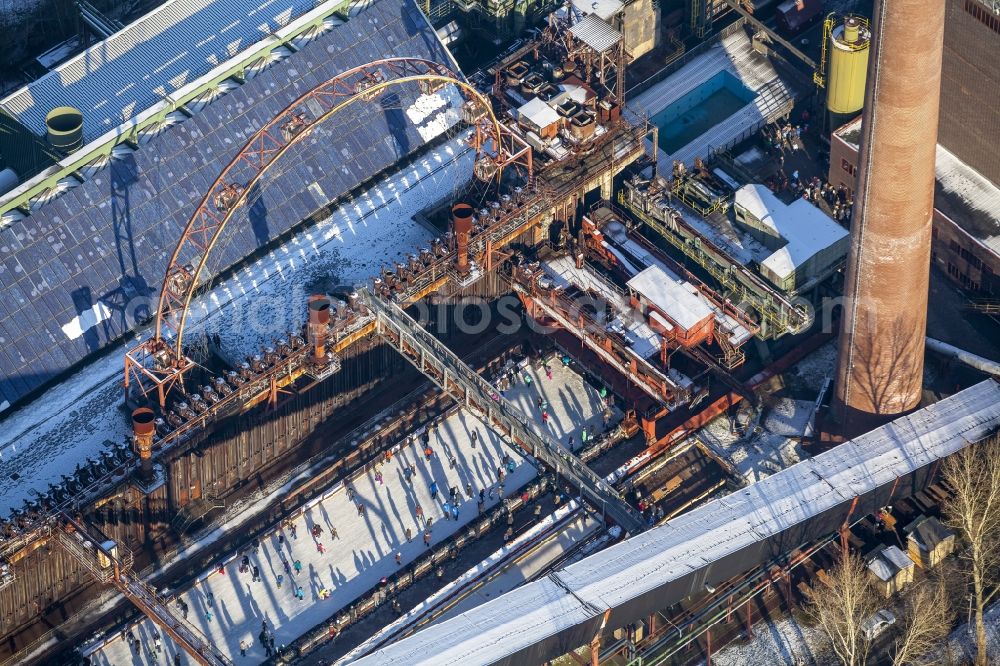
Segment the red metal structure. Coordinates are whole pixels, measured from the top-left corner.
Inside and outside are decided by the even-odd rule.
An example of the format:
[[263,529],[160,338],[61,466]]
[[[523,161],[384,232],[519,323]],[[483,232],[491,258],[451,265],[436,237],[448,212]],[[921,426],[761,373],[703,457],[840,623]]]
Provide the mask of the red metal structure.
[[219,174],[204,195],[185,228],[169,262],[159,296],[154,337],[125,354],[125,386],[127,394],[132,382],[147,399],[154,393],[161,408],[165,406],[167,393],[179,384],[183,391],[183,374],[195,365],[184,353],[183,336],[188,308],[212,251],[232,216],[246,201],[249,192],[292,146],[307,136],[327,118],[356,100],[373,101],[384,88],[415,82],[423,92],[431,92],[446,85],[455,85],[467,100],[462,109],[463,120],[474,128],[471,142],[477,154],[474,174],[481,180],[499,182],[505,168],[518,164],[524,169],[530,183],[533,171],[531,148],[523,140],[507,131],[496,118],[490,100],[446,66],[419,58],[387,58],[356,67],[341,73],[300,96],[257,131]]

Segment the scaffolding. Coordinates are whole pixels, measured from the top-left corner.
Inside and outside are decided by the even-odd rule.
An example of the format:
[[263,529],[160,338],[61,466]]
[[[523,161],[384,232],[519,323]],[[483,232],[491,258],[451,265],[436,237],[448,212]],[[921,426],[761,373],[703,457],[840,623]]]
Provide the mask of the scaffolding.
[[231,660],[215,646],[193,625],[175,615],[165,601],[131,572],[132,552],[99,534],[93,527],[86,527],[79,521],[65,515],[62,519],[63,528],[58,534],[58,542],[99,581],[113,585],[179,645],[197,663],[203,666],[232,666]]

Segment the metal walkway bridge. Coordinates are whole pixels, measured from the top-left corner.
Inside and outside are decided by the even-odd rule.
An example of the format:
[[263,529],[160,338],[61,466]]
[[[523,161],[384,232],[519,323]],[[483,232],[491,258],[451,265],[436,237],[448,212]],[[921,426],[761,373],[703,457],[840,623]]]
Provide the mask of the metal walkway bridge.
[[583,499],[633,536],[647,529],[646,521],[607,483],[569,450],[547,435],[538,431],[533,423],[508,401],[493,387],[397,305],[374,296],[364,288],[359,293],[361,300],[376,317],[376,330],[382,338],[438,386],[467,408],[483,417],[501,434],[562,476],[579,491]]

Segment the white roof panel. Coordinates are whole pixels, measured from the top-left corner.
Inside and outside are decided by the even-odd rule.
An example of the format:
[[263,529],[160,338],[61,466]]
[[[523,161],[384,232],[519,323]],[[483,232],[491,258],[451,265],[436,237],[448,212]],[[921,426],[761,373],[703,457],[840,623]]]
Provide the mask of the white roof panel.
[[539,128],[544,128],[561,120],[558,112],[538,97],[534,97],[518,109],[518,115],[528,120],[534,125]]
[[91,140],[117,127],[179,88],[275,31],[314,6],[313,0],[169,0],[154,10],[0,101],[0,106],[36,134],[46,134],[45,115],[55,107],[69,105],[80,109],[84,116],[84,139]]
[[790,276],[795,270],[821,251],[846,238],[849,232],[815,206],[804,199],[796,199],[790,206],[779,200],[766,186],[759,184],[747,184],[735,192],[735,204],[748,211],[776,235],[788,242],[760,263],[782,278]]
[[708,303],[686,288],[685,284],[675,280],[657,265],[653,264],[628,281],[627,285],[641,295],[662,312],[686,329],[691,329],[706,318],[714,316],[714,311],[709,307]]
[[575,9],[582,14],[594,14],[602,19],[606,21],[610,19],[618,13],[624,8],[624,3],[619,0],[572,0],[572,4]]

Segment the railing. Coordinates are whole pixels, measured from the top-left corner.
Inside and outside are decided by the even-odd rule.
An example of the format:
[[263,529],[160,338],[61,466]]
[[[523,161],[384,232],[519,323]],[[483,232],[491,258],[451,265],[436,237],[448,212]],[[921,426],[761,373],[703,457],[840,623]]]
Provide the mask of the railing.
[[641,515],[623,500],[617,492],[570,451],[547,435],[536,431],[534,425],[485,380],[395,304],[384,301],[364,290],[361,298],[377,316],[377,329],[384,339],[437,385],[473,411],[481,414],[502,433],[560,474],[576,488],[584,499],[632,535],[643,531],[647,525]]
[[[796,333],[804,329],[810,322],[808,314],[803,308],[794,304],[774,288],[769,287],[759,278],[693,229],[677,216],[670,216],[670,221],[661,220],[645,209],[657,207],[658,203],[628,184],[619,195],[619,202],[641,221],[676,248],[703,268],[726,288],[737,295],[737,299],[747,301],[773,330],[769,331],[767,326],[761,325],[760,332],[762,337],[779,337],[785,333]],[[706,248],[712,249],[712,253],[707,252]]]

